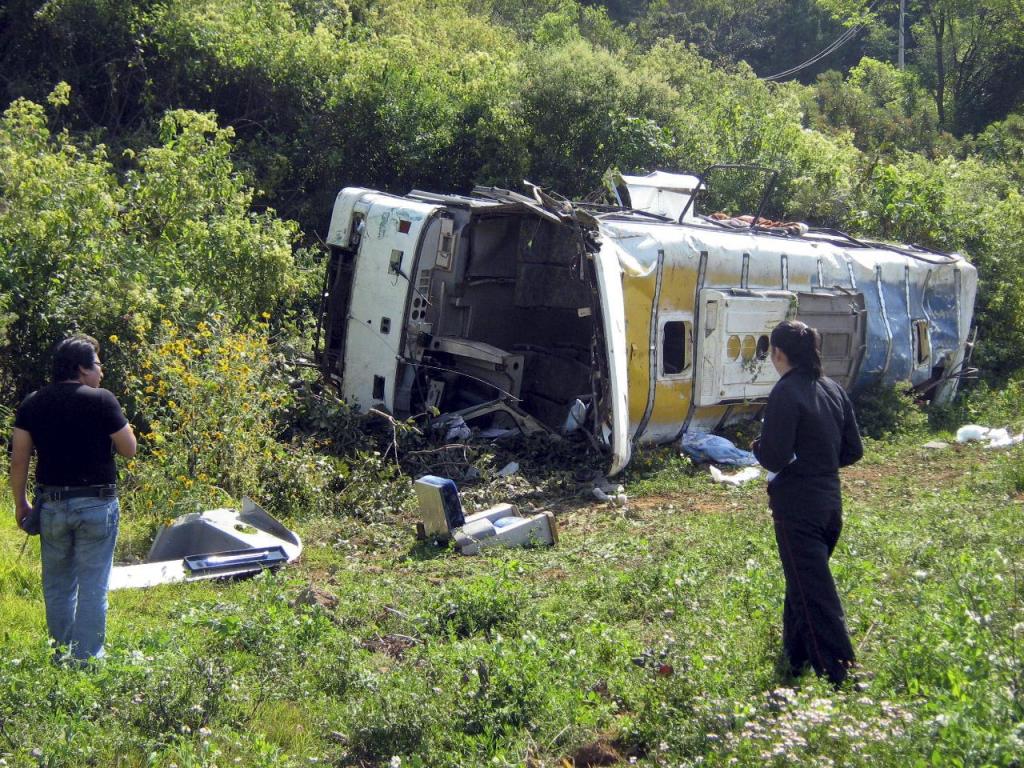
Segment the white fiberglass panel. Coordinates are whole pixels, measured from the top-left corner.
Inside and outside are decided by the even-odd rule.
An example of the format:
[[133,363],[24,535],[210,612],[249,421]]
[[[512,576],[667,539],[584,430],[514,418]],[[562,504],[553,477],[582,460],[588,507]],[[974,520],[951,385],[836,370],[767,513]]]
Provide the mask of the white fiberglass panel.
[[346,332],[343,389],[345,399],[364,408],[382,404],[390,410],[394,410],[394,395],[408,300],[412,288],[409,278],[413,273],[419,241],[431,215],[439,207],[406,199],[370,192],[362,197],[353,209],[365,216],[356,260]]
[[603,238],[600,251],[594,255],[595,269],[600,299],[601,319],[603,327],[609,379],[607,391],[610,400],[608,404],[609,422],[605,425],[611,430],[608,439],[612,454],[612,460],[608,475],[615,475],[625,467],[631,456],[629,424],[627,362],[628,358],[625,323],[625,309],[619,248],[611,239]]

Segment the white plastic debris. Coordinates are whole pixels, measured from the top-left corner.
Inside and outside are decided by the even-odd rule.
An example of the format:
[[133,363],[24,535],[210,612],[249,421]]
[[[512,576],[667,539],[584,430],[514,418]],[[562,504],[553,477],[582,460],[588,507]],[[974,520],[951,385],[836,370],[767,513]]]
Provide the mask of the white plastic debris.
[[567,417],[562,429],[563,434],[569,434],[579,429],[585,423],[587,412],[586,404],[581,399],[576,399],[570,407]]
[[1007,447],[1024,441],[1024,432],[1012,436],[1006,428],[992,428],[970,424],[961,427],[957,430],[956,439],[958,443],[964,443],[978,441],[983,441],[987,443],[985,447],[990,448],[998,448]]
[[519,463],[515,461],[511,461],[499,470],[495,475],[499,477],[508,477],[514,475],[518,472],[520,467]]
[[591,489],[591,495],[598,501],[608,503],[614,506],[621,507],[626,507],[628,502],[628,498],[623,485],[609,480],[601,474],[593,479],[593,486]]
[[472,435],[472,431],[461,416],[455,416],[449,423],[449,427],[445,436],[445,442],[455,442],[469,440]]
[[456,549],[463,554],[476,554],[484,547],[500,545],[510,547],[538,545],[554,545],[557,541],[557,521],[552,513],[543,510],[526,517],[513,505],[506,503],[496,505],[475,514],[464,516],[455,483],[449,479],[433,476],[425,476],[416,481],[416,486],[421,522],[418,527],[421,538],[429,536],[436,542],[450,538],[454,539]]
[[544,511],[529,517],[523,517],[513,505],[505,503],[497,505],[468,517],[462,527],[452,530],[456,548],[464,555],[475,555],[483,548],[491,546],[517,547],[535,545],[553,545],[557,543],[557,524],[552,513]]
[[989,443],[986,448],[1000,448],[1009,446],[1024,441],[1024,433],[1012,436],[1007,429],[1003,428],[991,430],[988,436]]
[[986,427],[978,425],[969,424],[961,427],[957,430],[956,439],[958,443],[963,443],[984,440],[990,430]]
[[232,577],[249,574],[295,561],[300,555],[303,547],[300,537],[279,522],[249,498],[244,497],[241,509],[221,508],[181,515],[159,531],[144,562],[133,565],[114,566],[110,574],[109,589],[142,588],[163,584]]
[[754,467],[747,467],[733,474],[727,475],[712,464],[710,467],[710,473],[714,482],[718,483],[729,484],[737,487],[745,483],[760,477],[760,470]]

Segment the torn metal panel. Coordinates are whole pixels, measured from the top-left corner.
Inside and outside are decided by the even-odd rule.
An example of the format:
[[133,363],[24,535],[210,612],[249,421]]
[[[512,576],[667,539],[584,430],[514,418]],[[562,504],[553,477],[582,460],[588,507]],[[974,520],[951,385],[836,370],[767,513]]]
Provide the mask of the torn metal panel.
[[643,211],[677,221],[686,209],[685,221],[695,220],[696,214],[691,205],[687,211],[689,200],[699,187],[700,179],[696,176],[655,171],[642,176],[618,174],[613,175],[614,192],[621,205],[634,210]]
[[161,584],[245,575],[296,560],[302,552],[302,540],[251,500],[245,497],[241,511],[223,508],[182,515],[158,532],[145,562],[136,565],[116,566],[112,569],[109,588],[114,589],[147,587]]
[[766,362],[766,338],[778,320],[798,317],[821,331],[826,371],[853,392],[874,384],[908,383],[941,402],[952,396],[967,352],[977,273],[961,256],[859,240],[834,230],[779,226],[747,216],[741,228],[700,214],[692,203],[697,177],[657,173],[646,176],[618,176],[612,185],[627,209],[573,204],[534,187],[530,196],[493,188],[476,188],[472,197],[416,192],[402,198],[354,188],[341,191],[330,228],[331,257],[323,323],[325,343],[317,353],[324,371],[339,381],[346,400],[364,408],[383,407],[403,416],[437,408],[443,414],[459,414],[480,427],[561,430],[570,416],[610,451],[611,475],[627,465],[634,442],[672,441],[688,428],[708,429],[756,414],[778,376]]

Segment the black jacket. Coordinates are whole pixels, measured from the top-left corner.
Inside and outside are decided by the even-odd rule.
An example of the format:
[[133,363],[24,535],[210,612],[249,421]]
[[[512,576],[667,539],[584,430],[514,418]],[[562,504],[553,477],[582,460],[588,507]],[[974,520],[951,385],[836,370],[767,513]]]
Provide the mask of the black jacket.
[[815,378],[802,369],[790,369],[771,390],[765,412],[761,435],[754,445],[754,453],[761,465],[778,475],[768,485],[771,510],[777,514],[796,514],[818,510],[834,510],[842,508],[838,468],[854,463],[862,457],[863,449],[852,405],[844,390],[828,377]]

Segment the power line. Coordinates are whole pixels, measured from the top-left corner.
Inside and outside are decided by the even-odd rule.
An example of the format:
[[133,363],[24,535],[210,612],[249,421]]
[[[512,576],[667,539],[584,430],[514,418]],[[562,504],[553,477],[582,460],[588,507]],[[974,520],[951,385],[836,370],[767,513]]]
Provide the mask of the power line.
[[[759,79],[767,81],[772,81],[790,77],[800,71],[816,64],[843,46],[861,32],[867,26],[865,21],[853,27],[849,28],[825,48],[806,61],[791,68]],[[879,0],[873,0],[864,13],[870,13]]]

